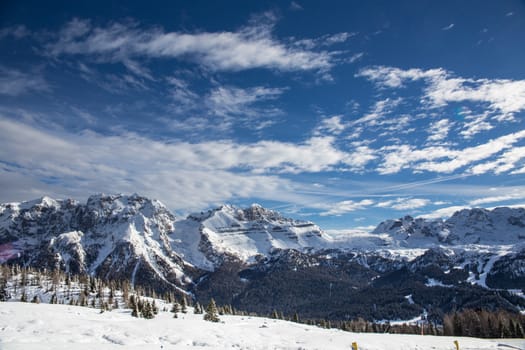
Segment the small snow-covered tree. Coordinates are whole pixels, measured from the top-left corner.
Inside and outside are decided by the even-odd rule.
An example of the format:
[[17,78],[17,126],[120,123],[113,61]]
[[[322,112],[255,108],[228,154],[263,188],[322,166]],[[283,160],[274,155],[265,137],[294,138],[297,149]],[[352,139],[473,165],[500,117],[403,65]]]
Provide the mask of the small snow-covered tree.
[[187,301],[185,296],[183,295],[181,299],[181,303],[180,304],[181,308],[181,312],[183,313],[187,313]]
[[153,319],[155,316],[151,305],[149,301],[146,301],[144,304],[142,312],[142,317],[146,319]]
[[131,314],[132,317],[137,317],[138,319],[139,315],[138,306],[136,303],[133,308],[133,310]]
[[204,315],[204,320],[210,321],[213,322],[218,322],[220,321],[216,304],[213,298],[212,298],[209,303],[206,309],[206,313]]
[[202,305],[201,307],[200,303],[196,302],[194,306],[194,314],[202,314],[203,312]]

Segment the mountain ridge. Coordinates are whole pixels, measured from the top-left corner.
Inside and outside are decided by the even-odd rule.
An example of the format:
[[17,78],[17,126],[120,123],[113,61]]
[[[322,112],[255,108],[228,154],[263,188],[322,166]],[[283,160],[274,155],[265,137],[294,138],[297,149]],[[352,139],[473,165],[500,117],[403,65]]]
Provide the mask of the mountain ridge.
[[[123,279],[158,290],[173,290],[203,301],[213,297],[223,304],[230,304],[260,312],[270,312],[273,307],[289,312],[302,311],[317,317],[326,314],[340,319],[350,315],[375,318],[409,317],[423,312],[439,290],[446,298],[441,296],[435,307],[437,314],[467,305],[482,305],[525,309],[524,291],[525,279],[525,209],[507,208],[461,210],[447,220],[405,217],[380,223],[374,231],[335,236],[328,234],[313,222],[286,218],[279,213],[256,204],[243,208],[226,205],[177,219],[161,202],[137,195],[98,195],[90,196],[85,204],[70,199],[58,200],[46,197],[27,202],[0,204],[0,261],[49,268],[59,268],[71,273],[91,274],[101,278]],[[331,307],[316,308],[315,303],[320,301]],[[363,303],[376,305],[374,309],[363,309]],[[479,301],[471,301],[469,294],[478,296]],[[346,311],[334,311],[343,305]]]

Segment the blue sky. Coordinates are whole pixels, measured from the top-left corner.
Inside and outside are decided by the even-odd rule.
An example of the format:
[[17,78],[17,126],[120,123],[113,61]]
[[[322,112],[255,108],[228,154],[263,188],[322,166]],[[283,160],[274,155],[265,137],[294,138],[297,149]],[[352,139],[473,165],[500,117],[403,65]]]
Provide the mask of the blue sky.
[[6,1],[0,7],[0,202],[21,201],[45,195],[83,200],[92,193],[138,193],[159,199],[180,216],[226,203],[242,206],[256,202],[292,217],[312,220],[326,229],[369,227],[383,220],[407,215],[434,217],[446,216],[463,207],[525,206],[525,2],[521,1],[224,1],[178,1],[131,4],[127,2],[52,2]]

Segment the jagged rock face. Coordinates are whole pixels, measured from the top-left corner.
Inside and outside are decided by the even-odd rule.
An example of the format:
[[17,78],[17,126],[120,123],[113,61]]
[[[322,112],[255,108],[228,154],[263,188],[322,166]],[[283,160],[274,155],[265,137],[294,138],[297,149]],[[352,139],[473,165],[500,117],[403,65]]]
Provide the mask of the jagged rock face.
[[16,259],[21,263],[50,268],[60,267],[72,273],[86,273],[95,274],[102,278],[125,279],[131,278],[135,283],[149,282],[161,289],[183,285],[187,282],[186,275],[195,272],[186,266],[181,258],[171,250],[169,235],[174,228],[175,217],[159,202],[136,195],[129,196],[117,195],[96,195],[89,198],[84,205],[72,200],[57,201],[46,197],[39,200],[17,204],[5,204],[0,207],[0,244],[10,243],[20,256]]
[[[182,240],[173,242],[173,248],[181,253],[185,259],[194,265],[206,270],[212,270],[217,267],[227,259],[237,259],[244,262],[253,263],[262,258],[270,256],[274,250],[293,249],[300,251],[317,250],[324,249],[330,245],[330,240],[317,225],[307,221],[300,221],[282,217],[278,212],[266,209],[255,204],[248,208],[242,209],[227,205],[222,206],[218,209],[191,215],[185,220],[176,223],[175,232]],[[190,242],[199,242],[198,247]]]

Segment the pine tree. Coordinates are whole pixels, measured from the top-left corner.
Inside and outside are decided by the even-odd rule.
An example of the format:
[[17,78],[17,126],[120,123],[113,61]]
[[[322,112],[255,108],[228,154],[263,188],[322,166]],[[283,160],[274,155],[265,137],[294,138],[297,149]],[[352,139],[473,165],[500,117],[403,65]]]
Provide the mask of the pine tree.
[[150,303],[148,302],[150,301],[146,301],[144,304],[142,312],[142,317],[146,319],[150,319],[154,318],[154,314]]
[[293,316],[293,317],[292,321],[298,323],[299,323],[300,319],[299,320],[299,316],[297,312],[295,312]]
[[176,301],[174,301],[172,307],[171,312],[175,313],[176,315],[179,311],[180,313],[180,306],[178,302]]
[[133,308],[133,310],[131,314],[132,317],[137,317],[138,319],[139,315],[138,306],[136,303]]
[[216,304],[213,298],[212,298],[209,303],[206,309],[206,312],[204,316],[204,320],[210,321],[213,322],[219,322],[220,320],[218,316],[218,312]]
[[156,315],[158,314],[159,310],[155,302],[155,301],[154,299],[151,306],[153,314]]
[[25,289],[22,292],[22,294],[20,300],[22,302],[27,302],[27,300],[28,302],[26,293]]
[[187,313],[187,301],[185,296],[183,295],[181,299],[181,304],[180,302],[181,308],[181,312],[183,313]]
[[277,311],[275,310],[274,309],[271,315],[271,318],[274,319],[279,319],[279,315]]
[[203,313],[202,306],[201,307],[200,303],[196,302],[194,306],[194,314],[201,314]]

